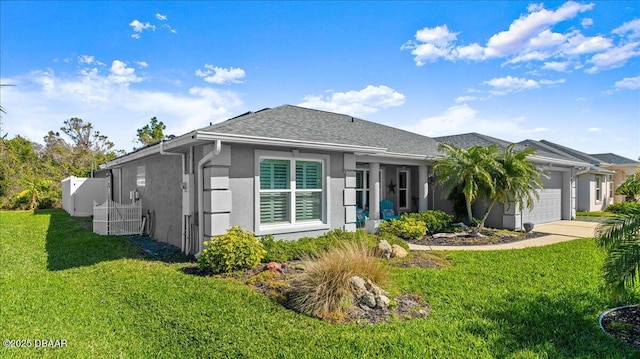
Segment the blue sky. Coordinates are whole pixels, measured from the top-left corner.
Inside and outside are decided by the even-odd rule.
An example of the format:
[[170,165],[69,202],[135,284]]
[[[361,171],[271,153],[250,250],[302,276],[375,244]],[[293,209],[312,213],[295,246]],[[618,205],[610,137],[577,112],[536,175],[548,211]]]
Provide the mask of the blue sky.
[[0,88],[1,102],[7,112],[2,118],[2,132],[12,137],[19,134],[40,143],[48,130],[58,130],[66,119],[80,116],[126,151],[133,149],[136,131],[155,116],[167,125],[167,134],[179,135],[248,111],[290,104],[343,113],[434,137],[475,131],[510,141],[544,139],[590,153],[612,152],[635,159],[640,155],[640,2],[481,2],[142,2],[0,1],[0,82],[17,86]]

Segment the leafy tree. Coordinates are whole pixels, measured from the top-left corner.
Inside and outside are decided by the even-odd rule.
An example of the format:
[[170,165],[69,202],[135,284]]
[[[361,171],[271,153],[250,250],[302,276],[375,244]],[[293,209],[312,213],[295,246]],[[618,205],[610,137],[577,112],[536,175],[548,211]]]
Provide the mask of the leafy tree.
[[470,224],[474,223],[471,206],[474,201],[481,196],[494,196],[495,192],[495,184],[492,176],[501,171],[500,167],[497,160],[498,156],[498,147],[494,145],[486,146],[473,146],[468,149],[461,148],[447,144],[440,144],[440,150],[444,152],[446,156],[438,161],[434,167],[438,182],[442,185],[447,196],[453,193],[457,187],[461,187],[465,200],[468,219]]
[[515,150],[515,144],[508,145],[497,159],[497,167],[489,169],[494,182],[493,186],[494,190],[493,195],[487,196],[489,204],[480,222],[480,226],[482,227],[495,203],[500,202],[509,205],[513,203],[518,206],[521,211],[525,208],[532,209],[535,201],[540,197],[535,188],[542,188],[542,177],[546,176],[542,169],[527,159],[528,156],[533,154],[537,151],[532,148],[528,148],[518,151]]
[[51,194],[56,192],[52,188],[52,181],[48,179],[38,178],[33,178],[31,179],[20,179],[19,182],[22,188],[25,188],[17,194],[17,200],[19,201],[25,199],[28,201],[28,209],[32,210],[39,206],[42,202],[51,201]]
[[627,289],[635,287],[638,282],[638,277],[640,273],[640,209],[629,207],[628,212],[618,217],[614,217],[607,220],[607,222],[600,224],[596,230],[596,242],[598,246],[606,251],[606,255],[603,268],[606,289],[610,291],[615,300],[619,300],[623,295]]
[[640,194],[640,172],[637,172],[630,176],[617,188],[615,193],[618,195],[625,195],[625,202],[635,202]]
[[141,128],[137,130],[137,142],[141,143],[144,147],[158,142],[165,139],[164,131],[166,127],[162,121],[158,121],[155,116],[151,118],[150,123]]

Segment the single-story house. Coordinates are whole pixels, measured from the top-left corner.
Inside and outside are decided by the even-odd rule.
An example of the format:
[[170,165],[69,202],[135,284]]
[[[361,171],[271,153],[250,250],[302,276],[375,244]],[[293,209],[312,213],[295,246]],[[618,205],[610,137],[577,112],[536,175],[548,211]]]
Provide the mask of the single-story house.
[[[536,147],[537,152],[529,157],[532,161],[543,168],[548,177],[542,179],[543,189],[538,189],[539,197],[531,210],[525,208],[521,211],[517,206],[497,203],[490,213],[485,224],[491,227],[498,227],[514,229],[521,229],[523,223],[529,222],[538,224],[561,220],[570,220],[575,218],[576,206],[576,176],[590,168],[589,164],[582,161],[552,152],[548,152]],[[483,146],[496,145],[501,148],[505,148],[511,144],[510,142],[477,133],[467,133],[458,135],[437,137],[433,138],[438,141],[463,148],[469,148],[475,145]],[[479,201],[474,204],[474,216],[480,216],[487,209],[487,204]],[[516,150],[529,147],[533,141],[527,140],[516,144]]]
[[591,154],[590,156],[595,158],[601,161],[599,166],[603,168],[614,172],[612,179],[609,196],[613,198],[613,203],[620,203],[625,201],[625,196],[615,194],[615,190],[630,176],[640,171],[640,162],[621,156],[611,153],[604,153],[600,154]]
[[204,238],[223,233],[234,224],[261,235],[272,234],[277,238],[290,239],[321,234],[331,229],[356,230],[356,205],[368,210],[370,219],[380,218],[380,201],[387,198],[393,201],[396,213],[429,210],[431,168],[439,153],[439,143],[427,137],[350,116],[288,105],[248,113],[124,155],[101,166],[102,174],[110,178],[111,193],[115,202],[128,201],[132,191],[140,198],[153,238],[179,246],[185,253],[199,254]]
[[577,210],[589,212],[600,211],[604,210],[607,206],[614,203],[614,197],[613,193],[615,188],[614,179],[616,172],[609,169],[601,159],[583,152],[545,140],[537,141],[537,146],[548,151],[586,162],[590,164],[589,170],[578,175],[577,182]]
[[[438,189],[432,170],[434,162],[443,155],[438,149],[440,142],[428,137],[346,115],[286,105],[244,114],[126,154],[102,165],[100,175],[108,178],[109,193],[114,201],[121,203],[140,198],[147,225],[147,230],[155,239],[176,245],[186,253],[198,255],[206,238],[223,233],[232,226],[238,225],[259,235],[271,234],[280,239],[291,239],[318,235],[332,229],[356,230],[356,207],[366,209],[371,220],[380,218],[380,200],[391,199],[396,213],[452,208]],[[496,206],[487,222],[490,226],[520,229],[524,222],[541,223],[575,217],[575,174],[590,168],[588,164],[553,154],[540,153],[531,158],[546,169],[550,177],[534,210],[521,212],[514,206]],[[473,133],[474,141],[464,141],[467,145],[499,142],[508,145],[504,141]]]

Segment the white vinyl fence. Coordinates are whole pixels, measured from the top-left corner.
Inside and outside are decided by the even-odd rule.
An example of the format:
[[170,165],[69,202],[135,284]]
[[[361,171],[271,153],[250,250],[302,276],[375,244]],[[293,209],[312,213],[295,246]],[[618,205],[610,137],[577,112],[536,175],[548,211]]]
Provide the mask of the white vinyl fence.
[[108,199],[105,203],[101,204],[94,202],[93,213],[93,232],[102,235],[130,235],[141,233],[142,213],[142,204],[140,200],[130,204],[120,204]]

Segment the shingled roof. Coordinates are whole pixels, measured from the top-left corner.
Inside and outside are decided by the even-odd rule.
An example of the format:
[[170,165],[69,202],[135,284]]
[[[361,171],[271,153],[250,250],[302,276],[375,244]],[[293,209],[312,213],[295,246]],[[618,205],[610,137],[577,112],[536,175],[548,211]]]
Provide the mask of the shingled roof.
[[[476,145],[481,146],[496,145],[502,148],[505,148],[513,143],[501,139],[477,133],[467,133],[465,134],[436,137],[434,139],[440,142],[463,148],[469,148]],[[549,150],[535,141],[531,140],[526,140],[515,144],[515,150],[521,150],[530,147],[534,147],[536,151],[535,155],[542,157],[552,158],[562,160],[579,161],[581,160],[566,155],[557,153]]]
[[283,105],[278,107],[247,113],[217,124],[200,129],[199,131],[287,140],[366,146],[385,148],[388,153],[398,154],[421,155],[429,158],[439,156],[438,147],[439,143],[431,138],[406,131],[346,115],[289,105]]
[[640,166],[640,162],[635,160],[631,159],[612,153],[604,153],[600,154],[590,154],[590,156],[598,159],[605,163],[615,165],[633,165]]

